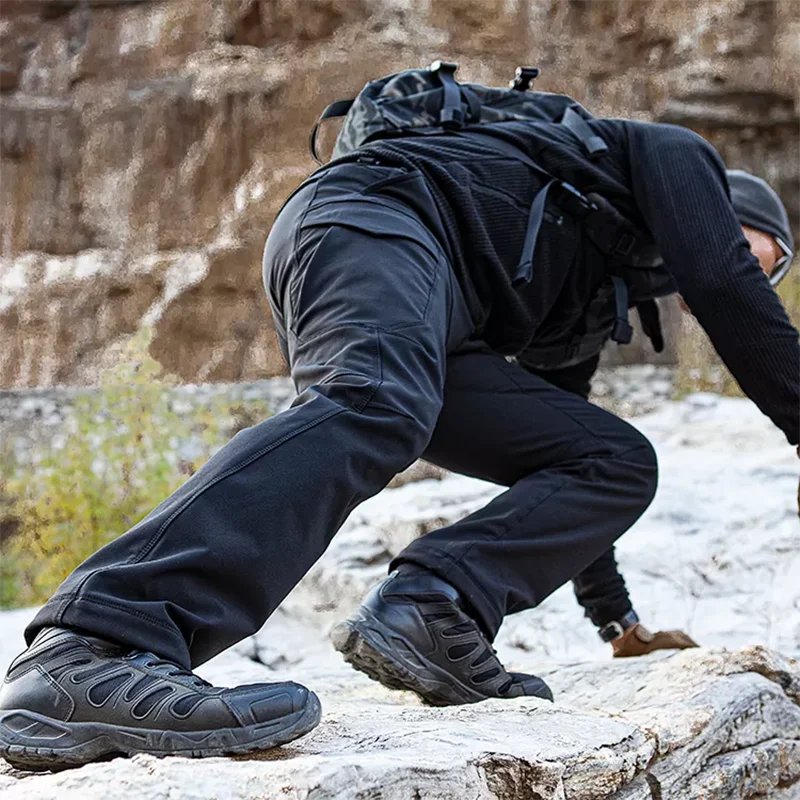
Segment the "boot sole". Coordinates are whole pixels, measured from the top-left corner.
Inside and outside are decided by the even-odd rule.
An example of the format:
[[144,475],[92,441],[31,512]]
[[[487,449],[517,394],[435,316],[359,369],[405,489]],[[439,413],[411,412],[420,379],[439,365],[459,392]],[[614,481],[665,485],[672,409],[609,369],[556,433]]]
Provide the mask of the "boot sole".
[[424,657],[404,638],[362,608],[357,616],[336,625],[330,635],[334,648],[343,655],[345,661],[359,671],[388,688],[406,690],[416,693],[426,704],[434,706],[460,705],[473,703],[488,699],[486,695],[476,692]]
[[273,721],[246,727],[194,732],[178,732],[116,726],[104,723],[67,723],[25,710],[8,710],[0,713],[0,755],[14,767],[26,770],[59,770],[113,757],[145,753],[159,757],[171,755],[196,758],[244,754],[273,748],[292,741],[308,733],[318,725],[321,717],[321,704],[314,692],[310,692],[305,707],[301,710]]

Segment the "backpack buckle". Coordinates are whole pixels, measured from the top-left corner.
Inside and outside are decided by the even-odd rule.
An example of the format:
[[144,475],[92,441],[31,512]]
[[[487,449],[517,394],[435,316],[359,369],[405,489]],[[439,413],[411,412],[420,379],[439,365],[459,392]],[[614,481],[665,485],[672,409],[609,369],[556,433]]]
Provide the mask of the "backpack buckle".
[[453,74],[457,71],[459,64],[456,62],[449,62],[438,60],[434,60],[431,64],[429,68],[431,72],[437,72],[441,70]]
[[590,212],[597,210],[597,206],[588,198],[572,185],[566,182],[560,181],[558,185],[558,191],[555,198],[556,203],[565,211],[572,216],[578,219],[582,219],[587,216]]
[[447,130],[457,130],[462,127],[464,120],[464,115],[460,109],[449,109],[445,108],[440,113],[440,123],[443,128]]
[[515,77],[509,83],[509,88],[523,92],[528,90],[532,82],[540,76],[540,68],[517,66],[515,73]]

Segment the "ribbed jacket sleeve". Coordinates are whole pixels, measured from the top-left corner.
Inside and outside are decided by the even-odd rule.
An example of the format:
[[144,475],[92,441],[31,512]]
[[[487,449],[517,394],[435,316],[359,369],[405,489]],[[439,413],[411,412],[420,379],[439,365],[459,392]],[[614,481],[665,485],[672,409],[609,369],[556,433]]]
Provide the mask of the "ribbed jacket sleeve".
[[731,204],[724,164],[715,149],[698,134],[677,126],[626,121],[633,194],[639,209],[679,287],[679,291],[746,395],[784,432],[791,445],[800,443],[800,350],[798,334],[750,249]]

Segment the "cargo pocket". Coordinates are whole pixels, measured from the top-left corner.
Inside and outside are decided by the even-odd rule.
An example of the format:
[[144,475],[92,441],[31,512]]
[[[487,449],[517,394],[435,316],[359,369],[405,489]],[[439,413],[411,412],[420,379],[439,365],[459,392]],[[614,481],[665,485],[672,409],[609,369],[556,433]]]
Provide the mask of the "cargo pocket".
[[412,217],[375,202],[347,200],[310,209],[301,225],[296,250],[296,263],[290,280],[286,313],[287,326],[298,340],[306,341],[332,328],[359,325],[389,330],[418,324],[425,320],[433,285],[446,263],[433,237]]

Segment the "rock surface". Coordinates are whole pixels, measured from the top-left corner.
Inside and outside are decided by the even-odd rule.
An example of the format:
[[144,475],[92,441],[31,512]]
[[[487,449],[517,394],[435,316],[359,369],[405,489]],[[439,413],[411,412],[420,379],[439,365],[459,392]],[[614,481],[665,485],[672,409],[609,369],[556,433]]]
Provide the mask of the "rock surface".
[[[260,758],[210,759],[200,763],[178,758],[160,760],[144,755],[54,775],[26,777],[19,773],[0,773],[0,789],[7,800],[66,798],[132,800],[140,798],[267,798],[301,800],[407,800],[414,798],[502,800],[594,800],[598,798],[708,800],[762,796],[791,797],[800,775],[800,666],[762,648],[734,651],[709,649],[662,658],[646,658],[632,664],[576,665],[541,672],[549,678],[560,699],[555,706],[541,700],[488,701],[475,706],[446,709],[426,709],[404,695],[396,696],[360,676],[334,672],[315,679],[325,710],[322,724],[312,735]],[[254,680],[274,677],[253,664],[247,677]]]
[[[147,323],[155,328],[151,352],[170,371],[191,382],[255,380],[283,372],[262,290],[259,263],[265,235],[284,196],[314,167],[306,151],[306,133],[328,101],[356,92],[367,79],[445,56],[461,60],[464,79],[503,85],[519,63],[534,63],[544,69],[539,88],[571,94],[599,114],[685,123],[710,139],[731,166],[751,169],[774,184],[797,220],[800,171],[796,81],[800,60],[800,28],[794,0],[546,0],[449,0],[445,4],[418,0],[141,0],[137,2],[75,2],[52,0],[3,0],[0,16],[0,165],[4,199],[0,215],[0,339],[11,344],[0,351],[0,386],[47,386],[59,383],[94,383],[97,366],[114,357],[114,344]],[[654,357],[647,345],[624,348],[615,357]]]
[[[220,684],[292,678],[317,690],[325,707],[321,726],[305,739],[259,757],[194,761],[138,756],[53,775],[31,775],[0,767],[0,794],[9,800],[137,798],[211,800],[407,800],[426,798],[485,800],[735,800],[760,797],[788,800],[800,799],[800,600],[800,544],[796,506],[797,464],[794,454],[766,419],[747,401],[700,395],[665,405],[633,422],[653,440],[661,462],[661,490],[648,514],[620,541],[619,558],[638,611],[650,628],[682,627],[707,647],[612,662],[565,586],[538,608],[507,619],[496,645],[506,665],[544,675],[555,691],[556,705],[533,699],[491,701],[465,708],[429,709],[408,693],[389,691],[346,667],[327,642],[327,630],[356,604],[368,586],[381,577],[390,558],[410,539],[475,509],[501,489],[458,476],[412,482],[383,492],[357,509],[318,564],[261,631],[198,669],[203,677]],[[21,609],[0,615],[0,672],[21,647],[21,631],[33,612]]]

